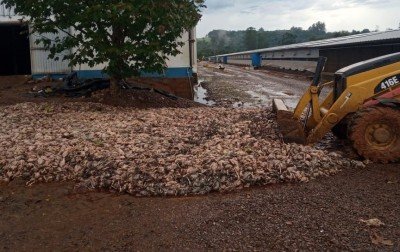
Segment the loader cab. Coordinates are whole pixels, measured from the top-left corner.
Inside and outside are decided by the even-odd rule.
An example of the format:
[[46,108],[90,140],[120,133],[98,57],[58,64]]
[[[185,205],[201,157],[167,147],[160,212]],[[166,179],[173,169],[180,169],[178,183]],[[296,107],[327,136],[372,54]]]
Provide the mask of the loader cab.
[[347,88],[347,84],[346,77],[345,77],[341,74],[340,73],[336,73],[335,75],[334,82],[334,101],[336,101],[346,89]]
[[334,89],[334,100],[336,101],[342,94],[347,88],[348,82],[348,78],[355,75],[369,71],[399,62],[400,62],[400,53],[394,53],[365,61],[357,63],[341,69],[336,72],[334,82],[335,82]]

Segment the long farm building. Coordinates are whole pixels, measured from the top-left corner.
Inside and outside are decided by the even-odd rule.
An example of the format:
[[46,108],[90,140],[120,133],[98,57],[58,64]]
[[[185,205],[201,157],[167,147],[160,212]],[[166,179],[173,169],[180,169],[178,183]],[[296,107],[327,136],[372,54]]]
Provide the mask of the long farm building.
[[342,37],[283,46],[221,55],[210,57],[210,60],[215,62],[229,64],[258,67],[268,67],[291,70],[314,72],[316,67],[318,58],[323,56],[328,58],[327,64],[325,68],[325,73],[331,74],[342,68],[351,64],[391,53],[400,52],[400,30],[390,30],[390,31],[366,33]]

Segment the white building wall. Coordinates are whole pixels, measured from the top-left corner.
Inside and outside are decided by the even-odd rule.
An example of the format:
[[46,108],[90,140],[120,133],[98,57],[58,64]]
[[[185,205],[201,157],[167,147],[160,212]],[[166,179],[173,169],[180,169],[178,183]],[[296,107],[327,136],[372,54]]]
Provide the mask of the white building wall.
[[[58,61],[47,59],[50,53],[44,49],[43,45],[36,45],[35,41],[39,35],[37,34],[30,34],[29,37],[31,55],[31,71],[32,75],[41,74],[63,74],[71,72],[71,68],[68,66],[68,62],[62,61]],[[0,4],[0,23],[7,24],[21,24],[21,16],[16,16],[13,10],[7,8],[2,4]],[[53,39],[55,35],[49,34],[43,35],[48,38]],[[59,56],[62,57],[62,55]]]
[[317,62],[315,61],[309,61],[289,60],[263,60],[262,62],[262,66],[274,67],[283,69],[292,70],[304,71],[315,72],[317,64]]
[[251,66],[252,64],[252,60],[245,60],[233,59],[229,59],[229,57],[227,63],[230,64],[240,65],[247,66]]
[[195,27],[192,31],[193,35],[192,35],[194,40],[193,45],[194,49],[193,47],[193,72],[196,73],[198,72],[198,58],[197,41],[197,30]]
[[306,71],[315,72],[317,64],[316,60],[319,56],[319,49],[297,49],[295,50],[279,51],[271,52],[267,52],[262,54],[263,59],[262,62],[262,66],[266,66],[273,67],[290,70]]
[[[32,74],[46,74],[55,73],[57,74],[68,73],[72,71],[80,71],[103,70],[106,66],[106,64],[101,64],[94,67],[91,67],[86,64],[76,66],[71,69],[66,61],[57,61],[49,59],[48,60],[49,52],[45,51],[42,45],[36,45],[35,41],[38,35],[34,35],[30,34],[31,62]],[[189,38],[189,33],[184,33],[182,38],[178,39],[186,43],[180,50],[183,53],[169,58],[166,63],[169,68],[186,68],[190,67]],[[21,17],[14,14],[13,10],[7,9],[0,1],[0,23],[17,23]],[[193,72],[197,72],[197,46],[195,42],[192,49],[193,55]],[[196,29],[193,29],[193,39],[196,39]],[[46,37],[52,38],[55,35],[46,34]],[[61,54],[59,58],[63,58]]]
[[15,14],[13,9],[6,8],[4,4],[1,3],[2,1],[0,0],[0,21],[5,17],[7,18],[10,17],[14,17],[16,21],[17,19],[15,18]]
[[72,68],[68,66],[68,61],[62,61],[63,56],[68,54],[70,52],[65,52],[65,54],[59,54],[60,60],[54,60],[48,58],[50,52],[45,50],[43,44],[36,45],[35,41],[36,41],[39,36],[43,36],[49,39],[54,40],[56,35],[52,34],[45,34],[41,35],[35,34],[30,34],[31,64],[32,75],[41,74],[65,74],[71,72]]
[[170,56],[168,60],[166,62],[168,67],[171,68],[177,68],[186,67],[190,66],[190,62],[189,41],[189,33],[187,32],[183,34],[181,38],[177,39],[180,41],[185,42],[185,45],[179,49],[182,53],[174,57]]
[[[185,44],[185,45],[179,49],[182,53],[174,57],[171,56],[166,62],[168,68],[187,68],[190,66],[189,37],[189,33],[187,32],[183,34],[183,36],[178,40],[186,43]],[[85,71],[98,70],[102,70],[108,65],[105,63],[91,67],[86,64],[78,65],[73,68],[74,71]],[[197,72],[197,51],[196,44],[195,42],[193,49],[193,72]],[[196,34],[194,33],[193,35],[195,39]]]
[[289,59],[296,58],[304,58],[302,59],[309,58],[314,58],[314,59],[319,57],[319,50],[317,49],[300,49],[296,50],[282,51],[269,52],[263,53],[262,56],[265,59],[278,59],[291,58]]

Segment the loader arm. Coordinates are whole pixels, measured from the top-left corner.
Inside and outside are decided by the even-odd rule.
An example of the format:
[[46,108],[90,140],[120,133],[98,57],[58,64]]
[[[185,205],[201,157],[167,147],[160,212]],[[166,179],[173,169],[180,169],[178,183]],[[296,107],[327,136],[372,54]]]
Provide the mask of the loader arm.
[[321,119],[319,111],[319,98],[320,90],[319,86],[321,79],[323,70],[324,70],[327,59],[326,57],[320,57],[317,66],[316,71],[314,75],[313,80],[311,85],[303,96],[300,100],[295,110],[293,115],[294,119],[300,120],[302,116],[305,109],[311,104],[312,113],[312,117],[317,121],[320,121]]
[[304,112],[311,103],[311,111],[312,113],[310,117],[305,120],[307,120],[306,125],[306,131],[315,127],[322,119],[322,110],[331,107],[333,102],[333,92],[330,92],[323,102],[320,105],[319,98],[319,93],[322,91],[323,87],[328,86],[333,84],[335,82],[329,82],[319,87],[310,86],[306,92],[300,100],[295,110],[294,111],[293,118],[297,120],[301,120]]
[[[400,100],[400,83],[397,83],[384,90],[378,91],[384,80],[400,75],[400,63],[394,64],[378,68],[352,76],[347,78],[347,88],[325,113],[321,121],[316,125],[314,129],[309,132],[306,142],[309,144],[315,143],[321,139],[336,125],[348,115],[356,112],[365,107],[367,103],[375,104],[374,101],[379,101],[380,97]],[[325,101],[329,106],[329,96]],[[326,105],[322,104],[322,108]]]
[[[320,57],[318,61],[317,67],[313,79],[312,83],[304,95],[303,95],[294,112],[290,112],[284,104],[282,100],[274,99],[273,103],[273,107],[277,115],[277,119],[280,130],[283,136],[283,139],[287,142],[294,142],[302,144],[306,144],[306,126],[310,121],[317,122],[321,121],[321,117],[319,104],[320,84],[322,73],[324,69],[327,59],[326,57]],[[310,105],[311,109],[307,112],[307,117],[305,123],[302,123],[301,118],[303,117],[303,113]],[[312,112],[311,117],[309,117],[309,112]]]
[[[290,112],[281,100],[274,100],[274,107],[277,112],[277,122],[283,138],[287,142],[293,142],[311,145],[321,140],[325,135],[331,131],[340,138],[348,138],[359,155],[376,162],[386,163],[400,161],[400,52],[375,58],[357,63],[341,69],[335,73],[333,82],[320,85],[320,74],[323,68],[324,59],[320,58],[315,76],[312,84],[301,98],[294,112]],[[334,83],[333,91],[328,94],[324,101],[320,102],[319,96],[323,88]]]

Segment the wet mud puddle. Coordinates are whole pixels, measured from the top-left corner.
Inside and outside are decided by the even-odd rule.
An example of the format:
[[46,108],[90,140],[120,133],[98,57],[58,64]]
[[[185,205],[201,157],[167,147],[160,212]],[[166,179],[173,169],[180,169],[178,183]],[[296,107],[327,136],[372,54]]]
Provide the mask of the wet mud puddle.
[[194,101],[208,106],[212,106],[216,105],[216,102],[212,100],[208,97],[208,93],[206,88],[203,85],[204,80],[200,80],[198,85],[195,86],[194,89],[195,94]]

